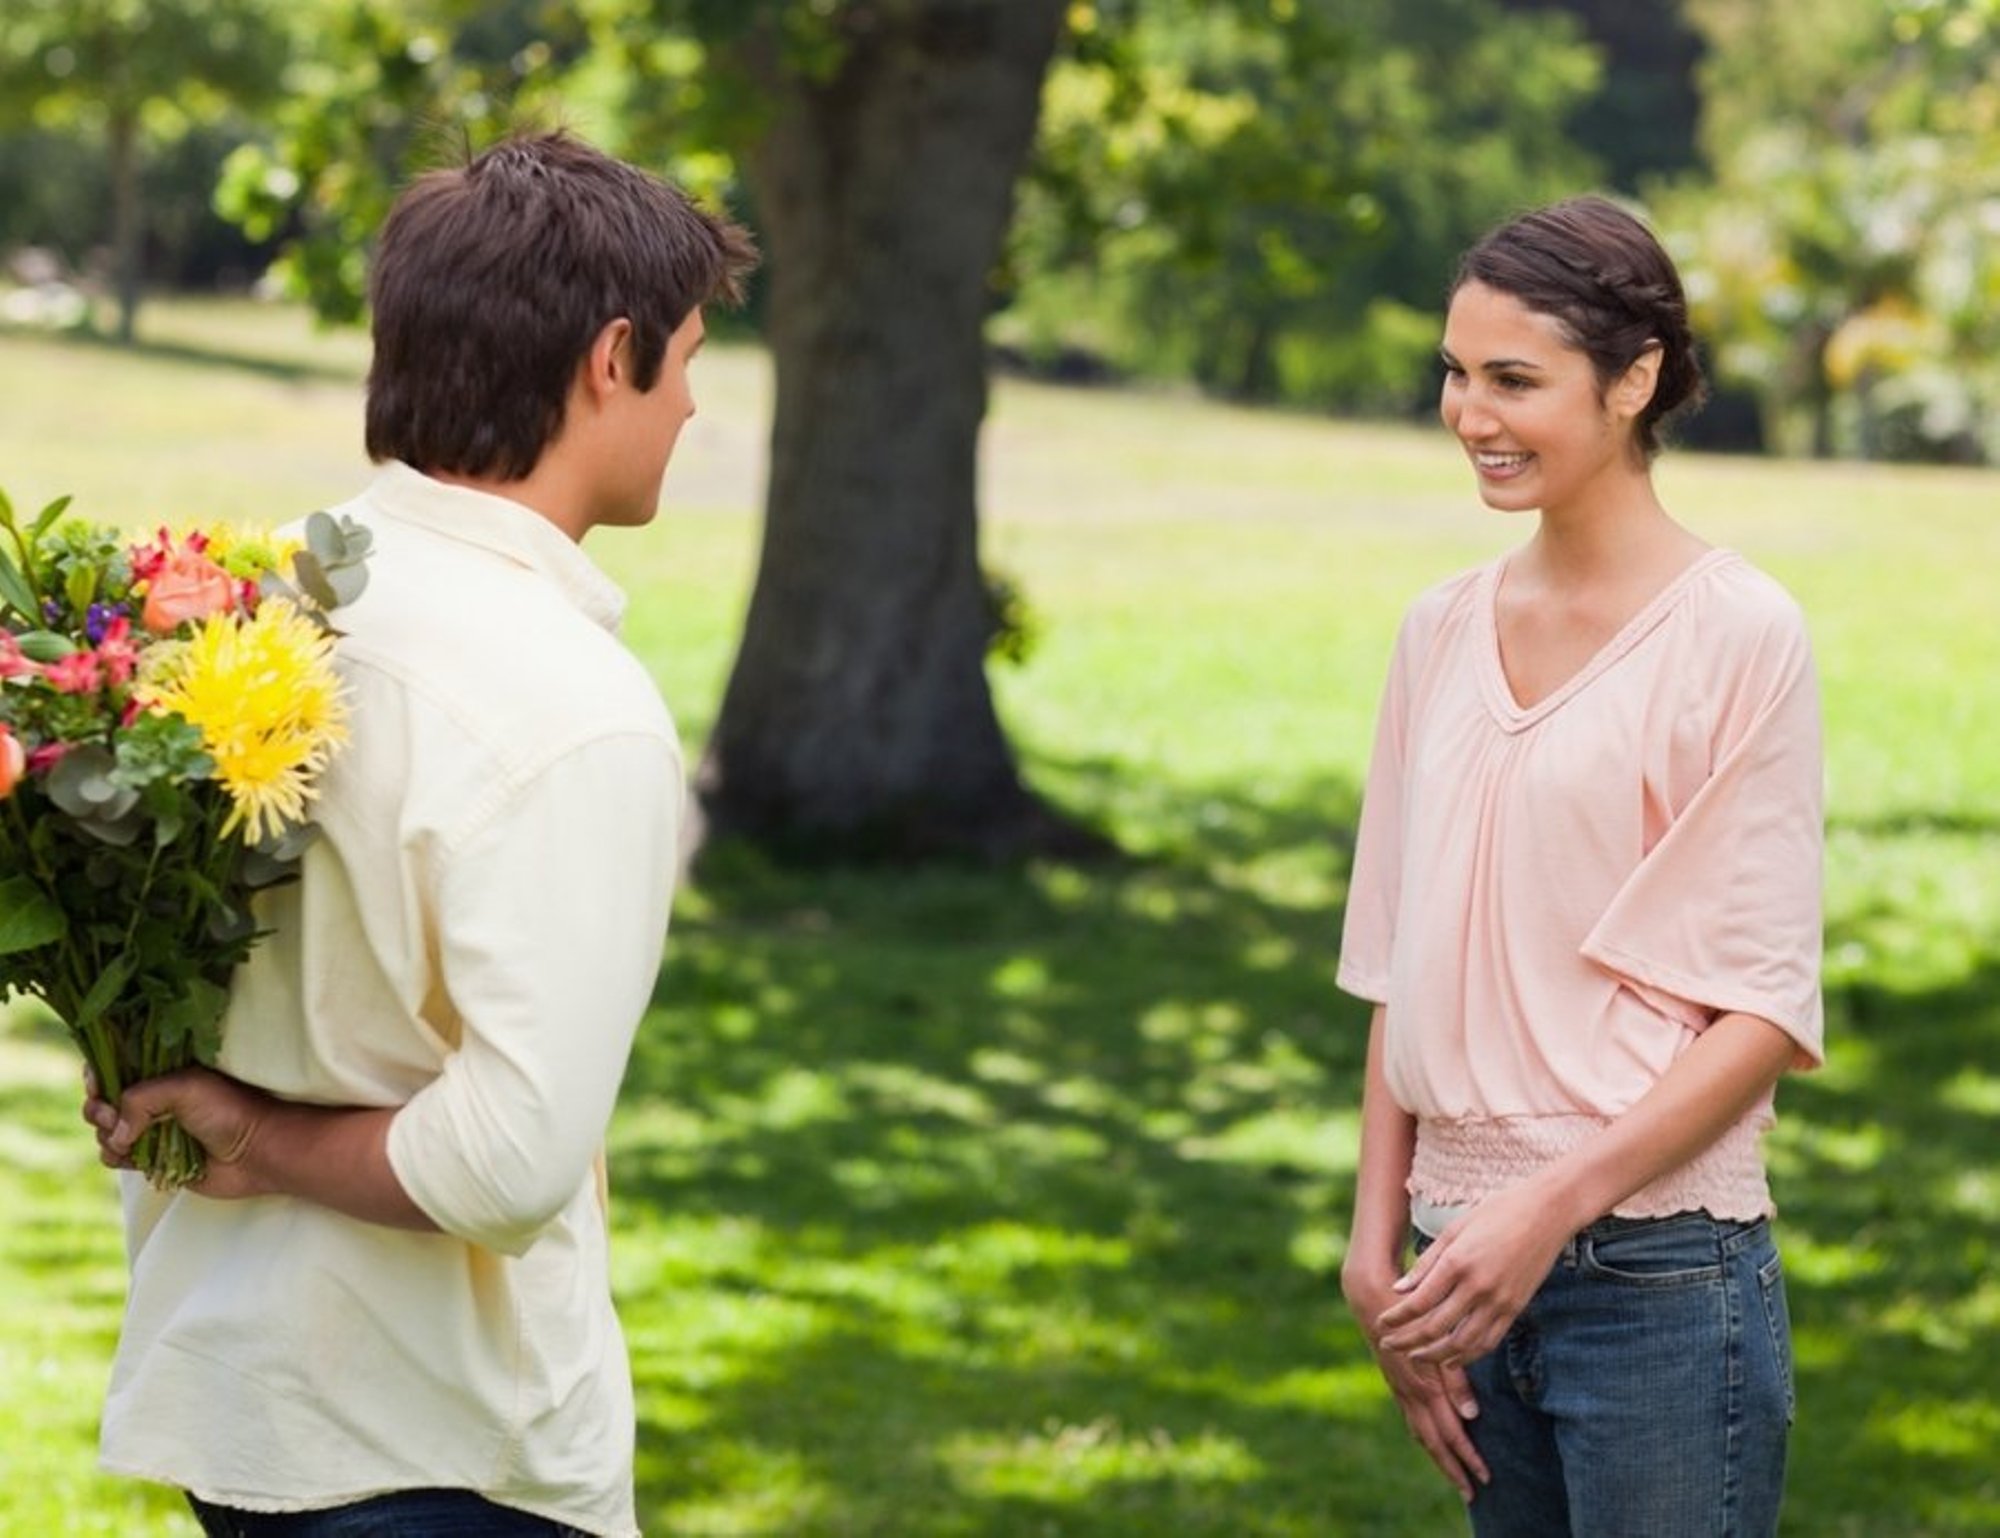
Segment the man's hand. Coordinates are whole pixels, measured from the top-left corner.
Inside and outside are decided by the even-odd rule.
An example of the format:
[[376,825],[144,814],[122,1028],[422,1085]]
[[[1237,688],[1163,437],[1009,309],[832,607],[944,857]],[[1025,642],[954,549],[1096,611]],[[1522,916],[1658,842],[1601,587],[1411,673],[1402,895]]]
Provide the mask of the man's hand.
[[171,1117],[202,1147],[206,1155],[205,1175],[186,1189],[217,1200],[272,1194],[254,1175],[249,1156],[277,1103],[271,1096],[211,1070],[195,1066],[133,1085],[116,1106],[102,1099],[93,1080],[87,1075],[83,1118],[96,1129],[101,1162],[111,1168],[132,1168],[131,1149],[151,1122]]
[[1461,1366],[1442,1367],[1386,1346],[1376,1322],[1397,1299],[1393,1272],[1365,1278],[1344,1269],[1342,1281],[1347,1300],[1369,1341],[1379,1367],[1404,1416],[1410,1432],[1466,1502],[1472,1501],[1477,1487],[1489,1483],[1491,1475],[1467,1432],[1467,1423],[1478,1415],[1478,1404]]
[[202,1146],[208,1158],[204,1177],[185,1189],[213,1199],[282,1195],[307,1200],[362,1221],[416,1232],[437,1233],[437,1224],[405,1193],[387,1157],[387,1135],[397,1107],[324,1106],[286,1101],[212,1070],[192,1067],[133,1085],[116,1107],[105,1102],[87,1076],[83,1118],[97,1130],[101,1161],[112,1168],[131,1168],[131,1149],[150,1122],[171,1116]]

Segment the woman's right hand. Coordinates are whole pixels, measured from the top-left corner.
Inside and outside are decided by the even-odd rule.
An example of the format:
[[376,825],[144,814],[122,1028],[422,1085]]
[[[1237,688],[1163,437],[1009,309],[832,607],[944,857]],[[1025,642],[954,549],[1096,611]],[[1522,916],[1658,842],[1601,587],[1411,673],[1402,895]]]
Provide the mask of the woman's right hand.
[[1491,1475],[1468,1434],[1467,1423],[1478,1416],[1478,1403],[1462,1366],[1442,1367],[1381,1345],[1379,1320],[1399,1299],[1393,1269],[1375,1277],[1343,1268],[1342,1288],[1411,1433],[1466,1503],[1471,1503],[1477,1488],[1490,1482]]

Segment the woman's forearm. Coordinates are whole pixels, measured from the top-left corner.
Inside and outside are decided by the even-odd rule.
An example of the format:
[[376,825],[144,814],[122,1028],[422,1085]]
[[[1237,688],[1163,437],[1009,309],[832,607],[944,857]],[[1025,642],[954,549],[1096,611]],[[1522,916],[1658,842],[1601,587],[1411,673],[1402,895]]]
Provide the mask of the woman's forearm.
[[1416,1120],[1392,1099],[1383,1065],[1384,1008],[1377,1005],[1370,1026],[1362,1104],[1360,1147],[1353,1218],[1344,1273],[1349,1267],[1364,1268],[1377,1277],[1398,1272],[1407,1240],[1409,1213],[1407,1183],[1414,1154]]
[[1572,1233],[1614,1209],[1622,1201],[1711,1147],[1767,1094],[1795,1059],[1796,1045],[1780,1028],[1757,1016],[1736,1013],[1720,1016],[1690,1045],[1644,1096],[1593,1136],[1531,1179],[1543,1198],[1563,1213]]

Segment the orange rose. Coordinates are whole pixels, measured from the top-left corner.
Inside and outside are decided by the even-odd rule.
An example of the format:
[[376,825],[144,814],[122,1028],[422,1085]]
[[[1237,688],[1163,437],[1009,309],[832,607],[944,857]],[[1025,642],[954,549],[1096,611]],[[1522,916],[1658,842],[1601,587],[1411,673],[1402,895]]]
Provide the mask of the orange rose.
[[10,796],[26,770],[26,755],[21,743],[6,726],[0,724],[0,801]]
[[200,552],[184,546],[173,553],[149,583],[140,622],[155,634],[170,634],[184,623],[229,609],[235,604],[240,588],[224,569]]

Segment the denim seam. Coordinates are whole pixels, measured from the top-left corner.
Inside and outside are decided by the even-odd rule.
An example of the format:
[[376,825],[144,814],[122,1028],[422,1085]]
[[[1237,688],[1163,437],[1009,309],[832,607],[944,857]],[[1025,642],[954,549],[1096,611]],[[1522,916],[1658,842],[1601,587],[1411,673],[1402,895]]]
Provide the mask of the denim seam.
[[[1747,1413],[1743,1332],[1745,1311],[1741,1267],[1726,1271],[1723,1283],[1727,1356],[1721,1538],[1735,1538],[1740,1529],[1744,1421]],[[1725,1255],[1729,1253],[1726,1243],[1722,1248]]]

